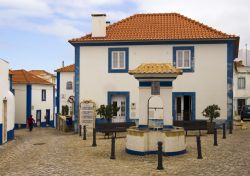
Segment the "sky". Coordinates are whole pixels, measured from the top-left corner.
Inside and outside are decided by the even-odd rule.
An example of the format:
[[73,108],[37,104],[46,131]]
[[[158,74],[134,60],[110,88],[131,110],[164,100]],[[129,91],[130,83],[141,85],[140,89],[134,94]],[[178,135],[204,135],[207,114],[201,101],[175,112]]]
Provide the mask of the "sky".
[[245,48],[246,43],[250,49],[250,0],[150,0],[0,0],[0,58],[7,60],[10,64],[10,68],[15,69],[24,69],[28,70],[35,69],[43,69],[52,72],[56,69],[61,67],[63,61],[68,65],[74,63],[74,47],[68,43],[69,39],[82,36],[91,32],[91,14],[96,13],[106,13],[108,21],[115,22],[137,13],[163,13],[176,12],[201,22],[207,25],[227,33],[240,36],[240,48]]

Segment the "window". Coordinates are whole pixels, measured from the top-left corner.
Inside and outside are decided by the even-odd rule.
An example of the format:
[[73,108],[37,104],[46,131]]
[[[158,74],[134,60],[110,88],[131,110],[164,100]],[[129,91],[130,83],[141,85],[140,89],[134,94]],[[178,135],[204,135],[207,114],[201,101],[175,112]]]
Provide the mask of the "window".
[[245,83],[245,77],[242,77],[238,78],[238,89],[245,89],[245,85],[246,81]]
[[108,62],[109,67],[108,69],[109,73],[127,73],[128,71],[128,48],[109,48],[108,53],[109,51],[109,55]]
[[185,46],[183,47],[173,47],[173,66],[174,66],[183,70],[183,72],[193,72],[194,70],[194,62],[193,64],[194,56],[194,47],[190,46]]
[[177,62],[176,60],[177,64],[176,64],[177,66],[175,67],[180,68],[191,68],[191,51],[189,50],[177,50]]
[[66,84],[66,89],[68,90],[72,90],[73,89],[73,85],[72,81],[68,81]]
[[42,91],[42,101],[46,101],[46,90],[44,88]]

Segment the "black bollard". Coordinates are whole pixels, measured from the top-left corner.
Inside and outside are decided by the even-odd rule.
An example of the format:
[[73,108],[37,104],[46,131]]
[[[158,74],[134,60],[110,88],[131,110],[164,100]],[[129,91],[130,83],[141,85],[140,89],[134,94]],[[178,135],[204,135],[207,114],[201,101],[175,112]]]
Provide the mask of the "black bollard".
[[79,136],[81,136],[82,127],[83,126],[79,125]]
[[230,121],[229,124],[230,125],[229,128],[229,134],[232,134],[233,126],[233,121]]
[[218,146],[217,139],[217,129],[218,128],[214,127],[214,146]]
[[203,157],[202,156],[201,147],[201,143],[200,136],[196,136],[197,148],[197,152],[198,156],[197,159],[202,159]]
[[86,140],[86,125],[84,125],[83,128],[83,140]]
[[115,159],[115,138],[116,137],[112,136],[111,143],[111,155],[110,159]]
[[162,146],[163,144],[160,140],[158,143],[158,163],[157,170],[163,170],[164,169],[163,166],[163,157]]
[[92,146],[95,147],[97,146],[96,141],[96,131],[94,127],[93,129],[93,141]]
[[226,139],[226,125],[227,124],[223,123],[223,139]]

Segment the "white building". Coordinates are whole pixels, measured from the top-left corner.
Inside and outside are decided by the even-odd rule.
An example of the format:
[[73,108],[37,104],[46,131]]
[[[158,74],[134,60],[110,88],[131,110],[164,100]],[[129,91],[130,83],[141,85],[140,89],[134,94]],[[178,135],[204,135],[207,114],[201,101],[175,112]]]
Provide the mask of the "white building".
[[[173,81],[169,81],[164,77],[160,83],[161,87],[173,87],[172,93],[162,100],[166,111],[163,118],[168,118],[178,120],[187,120],[204,119],[202,112],[208,105],[217,104],[221,109],[221,119],[223,119],[231,121],[233,116],[233,61],[237,56],[239,41],[239,37],[234,35],[229,35],[207,26],[177,13],[164,13],[160,14],[140,14],[134,15],[110,25],[106,27],[106,15],[102,14],[92,15],[92,34],[70,40],[69,41],[75,48],[75,115],[77,120],[79,117],[79,103],[83,100],[92,100],[96,103],[98,107],[103,104],[117,104],[120,108],[116,118],[120,121],[138,120],[142,116],[148,115],[144,107],[140,107],[138,102],[144,98],[139,96],[138,86],[147,88],[152,86],[152,82],[140,80],[139,83],[127,72],[136,68],[143,63],[169,63],[175,67],[183,70],[183,74]],[[170,120],[166,120],[167,126],[172,125]],[[143,122],[145,127],[147,127],[147,122]],[[154,114],[154,111],[148,113]]]
[[239,62],[234,62],[234,113],[235,115],[239,115],[243,105],[250,105],[250,66],[246,66],[242,64],[242,61],[237,61]]
[[1,84],[0,93],[0,141],[0,145],[10,140],[14,139],[14,134],[15,106],[15,100],[14,95],[10,92],[12,80],[11,82],[11,76],[9,76],[9,63],[4,60],[0,59],[0,86]]
[[66,106],[66,104],[69,108],[69,112],[73,110],[72,107],[72,103],[69,102],[69,97],[74,97],[74,77],[75,65],[74,64],[66,66],[65,66],[54,71],[57,72],[57,100],[56,98],[57,113],[62,113],[62,106]]
[[54,99],[54,84],[51,83],[24,70],[13,70],[13,91],[15,95],[16,100],[15,121],[15,128],[26,128],[27,117],[32,115],[35,121],[35,126],[40,127],[44,127],[49,126],[54,127]]

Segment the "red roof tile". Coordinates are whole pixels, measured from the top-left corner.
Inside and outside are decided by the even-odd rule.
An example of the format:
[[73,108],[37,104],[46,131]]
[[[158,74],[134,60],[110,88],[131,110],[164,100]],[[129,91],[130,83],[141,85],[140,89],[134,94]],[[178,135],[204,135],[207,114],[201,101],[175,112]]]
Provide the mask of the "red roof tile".
[[49,75],[54,76],[54,75],[44,70],[30,70],[29,72],[35,75]]
[[71,65],[70,65],[60,68],[54,71],[57,72],[74,72],[75,70],[75,65],[73,64]]
[[33,74],[25,70],[12,70],[13,73],[12,78],[13,84],[38,84],[49,85],[53,85],[53,84]]
[[69,40],[69,42],[74,43],[81,42],[104,41],[130,41],[153,40],[188,40],[223,39],[239,39],[239,37],[235,35],[230,35],[217,30],[206,25],[202,23],[196,21],[177,13],[156,13],[154,14],[136,14],[127,18],[110,25],[106,29],[106,37],[92,37],[91,34],[82,37]]

